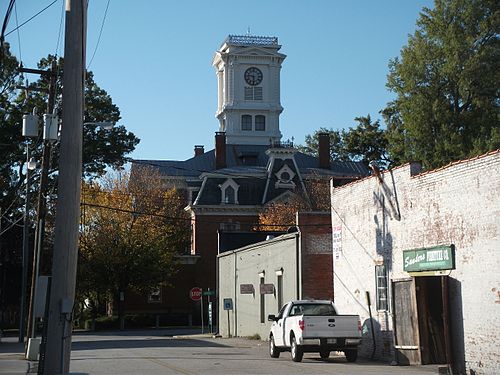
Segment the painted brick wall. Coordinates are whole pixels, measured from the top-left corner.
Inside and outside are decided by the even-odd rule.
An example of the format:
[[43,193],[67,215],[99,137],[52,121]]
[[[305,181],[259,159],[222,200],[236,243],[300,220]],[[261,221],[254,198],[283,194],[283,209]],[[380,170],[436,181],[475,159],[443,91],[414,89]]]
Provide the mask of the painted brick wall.
[[[456,249],[456,268],[449,276],[450,283],[453,353],[461,373],[474,374],[500,374],[498,351],[500,344],[500,254],[500,150],[477,158],[461,161],[434,171],[418,174],[418,166],[414,164],[401,167],[382,173],[381,178],[372,177],[340,187],[332,188],[332,225],[342,225],[342,250],[340,258],[334,262],[334,288],[336,305],[345,312],[358,313],[366,324],[369,318],[365,295],[365,291],[370,291],[373,309],[375,309],[375,264],[387,264],[389,280],[408,278],[409,274],[403,271],[403,250],[453,244]],[[392,348],[392,310],[374,313],[377,324],[377,357],[391,360],[395,357]],[[371,354],[369,325],[365,324],[362,354],[367,355]]]

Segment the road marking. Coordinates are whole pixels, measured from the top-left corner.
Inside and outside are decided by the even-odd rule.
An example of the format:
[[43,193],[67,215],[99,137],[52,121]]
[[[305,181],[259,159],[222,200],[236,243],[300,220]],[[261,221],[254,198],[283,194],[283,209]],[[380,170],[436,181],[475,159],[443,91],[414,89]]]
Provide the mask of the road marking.
[[161,366],[165,367],[178,372],[185,375],[200,375],[197,373],[191,372],[187,370],[171,365],[157,359],[149,357],[143,357],[146,359]]

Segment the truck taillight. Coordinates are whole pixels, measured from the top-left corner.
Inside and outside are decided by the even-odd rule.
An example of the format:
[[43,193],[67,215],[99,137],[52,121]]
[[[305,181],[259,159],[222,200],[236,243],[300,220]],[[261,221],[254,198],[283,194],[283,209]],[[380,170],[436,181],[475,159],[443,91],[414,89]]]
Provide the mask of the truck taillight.
[[361,321],[362,320],[358,319],[358,331],[360,331],[361,333],[362,328]]
[[304,320],[300,319],[302,320],[299,320],[298,325],[299,323],[299,328],[302,330],[304,330],[305,327]]

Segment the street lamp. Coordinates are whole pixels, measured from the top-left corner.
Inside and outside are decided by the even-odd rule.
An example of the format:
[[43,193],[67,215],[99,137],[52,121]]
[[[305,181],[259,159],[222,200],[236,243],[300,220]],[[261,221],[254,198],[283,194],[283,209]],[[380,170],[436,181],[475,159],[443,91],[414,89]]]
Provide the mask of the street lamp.
[[115,123],[113,122],[102,121],[98,122],[85,122],[84,125],[94,125],[101,128],[105,130],[110,130],[114,127]]

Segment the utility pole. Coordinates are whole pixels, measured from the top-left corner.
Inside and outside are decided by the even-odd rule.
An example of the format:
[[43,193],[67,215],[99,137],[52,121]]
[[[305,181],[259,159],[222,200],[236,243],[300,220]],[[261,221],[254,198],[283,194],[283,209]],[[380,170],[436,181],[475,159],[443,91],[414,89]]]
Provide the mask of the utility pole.
[[[39,271],[40,255],[43,248],[43,244],[45,229],[46,205],[46,196],[51,150],[51,140],[43,140],[43,150],[41,171],[39,189],[37,209],[37,217],[34,246],[30,296],[30,300],[28,314],[27,337],[34,338],[36,333],[35,328],[34,303]],[[32,73],[44,75],[50,75],[49,92],[47,106],[47,113],[52,114],[54,110],[55,100],[56,75],[57,61],[54,60],[49,71],[34,69],[20,68],[20,72]]]
[[58,193],[55,228],[55,237],[52,270],[52,278],[48,320],[47,340],[43,373],[50,375],[68,373],[70,362],[72,323],[72,314],[75,292],[78,245],[78,227],[79,223],[82,164],[83,115],[84,99],[83,95],[85,71],[86,0],[66,0],[65,52],[65,63],[63,79],[63,116],[60,147],[60,163],[58,186]]

